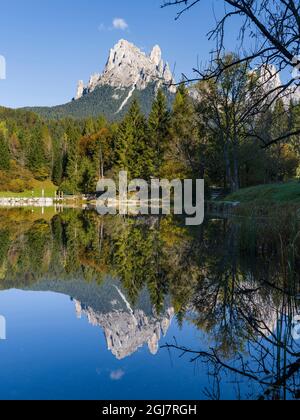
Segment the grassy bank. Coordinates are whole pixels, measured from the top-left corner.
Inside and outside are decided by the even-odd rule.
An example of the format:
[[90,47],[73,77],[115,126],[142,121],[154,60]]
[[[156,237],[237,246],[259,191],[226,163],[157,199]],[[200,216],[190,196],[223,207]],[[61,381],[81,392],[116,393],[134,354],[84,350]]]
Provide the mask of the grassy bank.
[[233,194],[231,194],[224,199],[227,201],[231,201],[243,203],[272,204],[300,204],[300,182],[292,181],[287,183],[275,184],[262,185],[254,187],[243,189]]
[[33,180],[33,188],[34,189],[18,193],[7,191],[0,191],[0,197],[3,198],[25,198],[38,197],[42,197],[42,190],[44,190],[44,193],[45,197],[54,198],[55,192],[58,188],[50,181],[45,181],[43,182],[35,180],[34,182]]

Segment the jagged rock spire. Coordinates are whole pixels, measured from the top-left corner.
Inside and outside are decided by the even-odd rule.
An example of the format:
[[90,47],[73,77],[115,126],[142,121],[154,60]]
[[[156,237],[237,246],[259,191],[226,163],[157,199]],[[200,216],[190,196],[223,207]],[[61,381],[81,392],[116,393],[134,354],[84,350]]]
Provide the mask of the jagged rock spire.
[[150,83],[156,83],[158,87],[164,84],[167,85],[170,92],[175,93],[177,88],[174,85],[174,80],[168,64],[164,64],[160,47],[156,44],[149,55],[147,55],[133,44],[122,38],[110,51],[108,59],[104,70],[102,74],[96,74],[92,75],[86,88],[81,80],[79,83],[75,99],[78,99],[85,94],[93,91],[97,87],[107,85],[118,88],[124,88],[133,87],[140,90],[144,90]]

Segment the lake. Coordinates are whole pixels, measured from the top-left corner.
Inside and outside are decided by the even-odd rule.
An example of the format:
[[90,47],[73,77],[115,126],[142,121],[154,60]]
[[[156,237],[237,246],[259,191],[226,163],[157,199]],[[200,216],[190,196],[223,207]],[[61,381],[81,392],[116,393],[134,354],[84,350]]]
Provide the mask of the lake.
[[296,317],[300,313],[299,250],[298,226],[290,220],[268,220],[208,218],[201,227],[186,228],[182,220],[169,217],[101,217],[91,210],[61,209],[58,214],[52,209],[0,209],[0,399],[84,399],[88,400],[177,399],[298,399],[300,395],[300,345]]

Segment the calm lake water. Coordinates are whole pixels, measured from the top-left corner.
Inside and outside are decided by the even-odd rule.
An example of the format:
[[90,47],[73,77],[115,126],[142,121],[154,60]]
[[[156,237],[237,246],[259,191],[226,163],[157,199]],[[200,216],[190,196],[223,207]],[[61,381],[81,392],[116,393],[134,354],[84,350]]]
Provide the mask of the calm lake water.
[[299,312],[299,271],[297,225],[288,226],[286,222],[208,219],[200,228],[187,229],[180,221],[170,218],[142,218],[100,217],[93,211],[65,210],[58,214],[51,210],[12,209],[0,211],[0,389],[0,399],[262,399],[295,399],[300,397],[300,342],[294,334],[297,329],[292,320]]

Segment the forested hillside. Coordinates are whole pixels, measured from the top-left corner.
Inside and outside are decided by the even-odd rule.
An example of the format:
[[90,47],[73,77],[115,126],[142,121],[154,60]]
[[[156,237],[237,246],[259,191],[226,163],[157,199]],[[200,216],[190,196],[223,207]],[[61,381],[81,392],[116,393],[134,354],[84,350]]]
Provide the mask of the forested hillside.
[[[128,111],[134,99],[138,100],[142,111],[145,115],[149,115],[150,111],[158,89],[154,83],[150,83],[144,90],[135,90],[132,96],[130,96],[131,88],[125,87],[117,88],[107,85],[98,87],[92,92],[84,96],[77,100],[74,100],[66,104],[52,107],[39,107],[29,108],[25,110],[34,112],[43,117],[49,119],[59,119],[69,117],[79,119],[93,117],[97,117],[101,115],[105,116],[109,121],[120,121]],[[170,108],[174,99],[174,94],[170,93],[167,89],[163,89],[167,98]]]
[[[91,117],[84,119],[61,118],[57,120],[44,118],[32,112],[21,110],[0,109],[0,190],[21,192],[31,188],[33,180],[50,180],[67,193],[94,193],[98,177],[117,177],[119,170],[127,170],[130,178],[142,178],[148,180],[152,177],[179,178],[205,178],[207,184],[221,187],[233,192],[241,188],[265,183],[280,182],[300,177],[300,159],[299,136],[284,138],[285,133],[300,125],[300,106],[287,107],[281,99],[255,119],[247,109],[252,106],[249,94],[249,84],[254,84],[249,79],[249,72],[240,66],[229,70],[216,82],[201,82],[196,87],[200,100],[193,101],[184,85],[179,88],[171,108],[168,99],[162,90],[157,93],[148,116],[137,98],[132,99],[129,110],[119,122],[110,122],[103,116]],[[269,139],[282,137],[280,141],[264,149]],[[228,100],[230,92],[235,92],[236,102]]]

